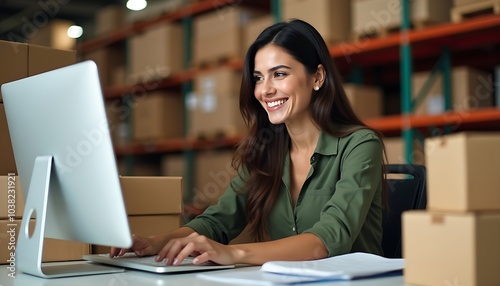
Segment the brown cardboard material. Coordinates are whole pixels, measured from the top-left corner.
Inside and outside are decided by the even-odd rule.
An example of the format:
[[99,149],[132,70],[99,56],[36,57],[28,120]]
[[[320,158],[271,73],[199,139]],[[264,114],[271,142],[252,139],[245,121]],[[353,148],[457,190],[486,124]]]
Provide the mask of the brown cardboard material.
[[467,211],[500,210],[500,177],[498,173],[500,169],[500,133],[462,132],[438,137],[425,139],[425,149],[427,173],[428,208],[433,210],[452,211]]
[[[86,243],[82,243],[78,242],[61,240],[49,238],[45,238],[44,241],[42,259],[43,262],[63,261],[76,260],[81,260],[82,256],[90,253],[90,245]],[[8,264],[13,251],[17,240],[19,230],[21,226],[21,220],[15,220],[14,222],[7,220],[0,220],[0,238],[2,250],[0,252],[0,264]],[[35,226],[34,221],[30,222],[31,230]]]
[[350,35],[351,15],[350,11],[351,9],[349,0],[338,0],[334,1],[328,0],[281,0],[282,13],[284,21],[293,18],[302,19],[315,27],[327,43],[340,42],[348,40]]
[[426,285],[430,286],[453,285],[466,285],[470,286],[483,285],[500,285],[500,273],[495,266],[500,264],[500,212],[472,213],[444,213],[420,211],[411,211],[403,214],[403,255],[405,259],[405,268],[404,273],[405,283],[411,285]]
[[175,230],[180,227],[181,215],[179,214],[171,214],[169,215],[135,216],[129,216],[128,218],[131,230],[132,233],[139,234],[143,236],[149,236],[159,234],[167,233]]
[[18,176],[6,176],[0,175],[0,220],[18,218],[22,218],[24,210],[24,199],[21,186],[21,182]]
[[6,117],[4,104],[0,102],[0,164],[0,176],[5,176],[11,173],[17,173],[17,168],[15,162],[12,146],[11,140]]
[[[367,35],[375,33],[379,33],[384,30],[391,29],[400,29],[402,18],[402,7],[399,0],[356,0],[352,2],[351,18],[352,20],[352,31],[358,35]],[[411,3],[411,20],[413,24],[431,24],[449,22],[450,16],[451,0],[432,1],[430,0],[413,0]]]
[[208,72],[202,73],[196,76],[194,80],[194,90],[196,94],[202,94],[206,92],[212,92],[217,95],[235,97],[239,97],[240,89],[241,87],[242,73],[229,68],[218,68]]
[[128,215],[143,215],[178,214],[182,213],[182,177],[165,177],[161,176],[153,177],[125,176],[121,176],[120,179],[126,210]]
[[[180,227],[181,215],[179,214],[171,214],[167,215],[151,215],[129,216],[128,219],[130,228],[132,234],[136,234],[147,237],[152,235],[168,233],[177,229]],[[110,246],[92,245],[92,253],[97,254],[105,254],[110,252]]]
[[161,91],[155,91],[141,97],[136,100],[132,107],[132,117],[133,139],[137,141],[142,141],[164,139],[181,138],[183,135],[183,126],[182,122],[184,106],[182,96],[175,93],[168,93]]
[[199,64],[216,61],[225,59],[242,57],[246,51],[243,45],[243,27],[252,19],[263,14],[259,11],[239,6],[229,7],[230,6],[195,17],[193,23],[193,64]]
[[[0,41],[0,62],[4,68],[0,68],[0,86],[5,83],[13,81],[24,78],[28,75],[28,46],[27,44],[4,41]],[[3,101],[1,91],[0,92],[0,103],[4,102]]]
[[183,57],[184,53],[183,44],[183,32],[181,24],[169,23],[153,27],[140,34],[135,35],[131,38],[130,47],[131,56],[130,57],[130,72],[129,79],[131,83],[144,82],[150,82],[164,78],[183,69]]
[[[76,51],[61,50],[45,47],[33,45],[20,44],[4,41],[0,41],[0,61],[10,68],[6,69],[0,69],[0,85],[4,83],[24,78],[72,64],[76,63]],[[0,93],[0,133],[1,137],[0,144],[0,175],[6,175],[9,173],[16,173],[17,169],[15,165],[14,157],[6,120],[4,105]]]
[[28,70],[28,76],[32,76],[38,74],[52,70],[66,66],[76,63],[76,51],[72,50],[63,50],[40,46],[34,45],[29,45],[28,50],[29,48],[28,63],[29,63]]
[[247,50],[250,46],[256,39],[261,32],[266,28],[271,25],[274,24],[274,19],[272,15],[266,15],[249,21],[247,25],[244,28],[244,33],[243,46],[244,50]]
[[233,136],[241,134],[247,129],[244,122],[239,109],[239,97],[221,94],[222,95],[216,95],[212,93],[194,95],[196,104],[189,107],[189,117],[188,136],[191,138],[213,138],[227,136]]
[[[491,75],[473,68],[465,66],[452,68],[451,74],[452,110],[458,112],[472,110],[484,107],[489,107],[493,105],[493,85]],[[416,107],[414,112],[418,115],[425,114],[440,114],[444,112],[444,100],[442,75],[438,73],[438,77],[421,103]],[[413,74],[412,78],[413,96],[416,97],[429,77],[430,72],[421,72]]]
[[357,116],[362,120],[379,117],[382,115],[382,92],[379,88],[371,86],[350,84],[344,84],[344,89],[351,104]]

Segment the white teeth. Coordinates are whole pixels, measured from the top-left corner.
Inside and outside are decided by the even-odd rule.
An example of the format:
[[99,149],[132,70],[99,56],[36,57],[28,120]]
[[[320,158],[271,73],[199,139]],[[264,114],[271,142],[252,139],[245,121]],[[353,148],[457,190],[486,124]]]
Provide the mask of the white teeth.
[[285,100],[277,100],[279,101],[267,102],[268,107],[274,107],[285,103],[287,101]]

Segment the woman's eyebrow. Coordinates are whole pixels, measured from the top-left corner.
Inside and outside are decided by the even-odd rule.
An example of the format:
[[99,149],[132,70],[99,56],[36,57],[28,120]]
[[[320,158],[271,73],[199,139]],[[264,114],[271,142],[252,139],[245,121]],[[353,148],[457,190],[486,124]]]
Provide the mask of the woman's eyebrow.
[[[268,70],[270,72],[272,72],[282,68],[288,69],[292,69],[288,66],[284,65],[280,65],[273,67]],[[260,71],[256,70],[254,70],[254,74],[263,74]]]

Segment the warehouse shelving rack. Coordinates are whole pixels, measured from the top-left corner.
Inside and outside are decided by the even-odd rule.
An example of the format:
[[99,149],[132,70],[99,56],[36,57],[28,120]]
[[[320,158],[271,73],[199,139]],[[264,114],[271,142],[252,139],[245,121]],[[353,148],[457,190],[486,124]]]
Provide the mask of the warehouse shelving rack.
[[[452,54],[466,55],[453,60],[453,65],[473,63],[491,67],[500,63],[500,53],[491,53],[488,58],[483,57],[481,48],[489,46],[498,49],[500,42],[500,15],[486,15],[464,20],[458,23],[448,23],[432,26],[418,30],[411,30],[409,16],[409,0],[401,0],[404,14],[401,31],[384,37],[334,44],[329,45],[329,52],[342,73],[357,72],[361,69],[384,65],[399,65],[399,71],[395,72],[387,71],[386,76],[383,80],[393,80],[398,77],[401,82],[401,114],[365,120],[367,124],[389,136],[402,134],[405,141],[405,159],[411,163],[412,141],[416,131],[432,135],[441,132],[448,132],[464,130],[498,130],[500,125],[500,108],[487,108],[463,112],[448,111],[440,115],[431,115],[417,116],[412,114],[413,109],[423,95],[412,101],[411,75],[414,67],[420,65],[434,66],[432,74],[442,71],[445,79],[449,77]],[[187,64],[190,58],[192,17],[225,5],[238,5],[242,3],[255,1],[229,0],[218,0],[216,7],[213,0],[200,0],[186,5],[171,13],[125,27],[113,32],[82,43],[78,48],[81,54],[125,40],[130,36],[162,22],[182,21],[186,34],[184,43],[188,50],[185,62],[185,69],[155,83],[157,89],[181,89],[184,95],[191,91],[191,81],[198,75],[211,67],[191,67]],[[241,138],[240,135],[227,138],[219,138],[211,140],[195,140],[183,138],[164,140],[147,144],[130,144],[115,148],[117,156],[140,156],[150,154],[176,152],[186,152],[191,171],[193,152],[204,149],[233,147]],[[112,86],[104,89],[105,99],[110,100],[128,96],[135,90],[146,89],[147,84]],[[276,21],[281,19],[280,0],[258,1],[262,7],[267,3]],[[243,59],[231,59],[219,65],[237,70],[243,67]],[[449,81],[445,80],[446,107],[449,111],[451,106]],[[188,172],[188,183],[192,173]]]

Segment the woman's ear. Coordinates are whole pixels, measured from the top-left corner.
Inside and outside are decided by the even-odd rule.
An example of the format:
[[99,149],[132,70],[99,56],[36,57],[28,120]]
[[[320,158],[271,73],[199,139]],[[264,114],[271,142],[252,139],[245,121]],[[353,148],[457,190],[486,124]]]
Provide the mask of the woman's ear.
[[313,87],[315,91],[319,90],[322,86],[325,80],[326,76],[326,72],[322,64],[319,64],[317,70],[314,75],[314,80]]

